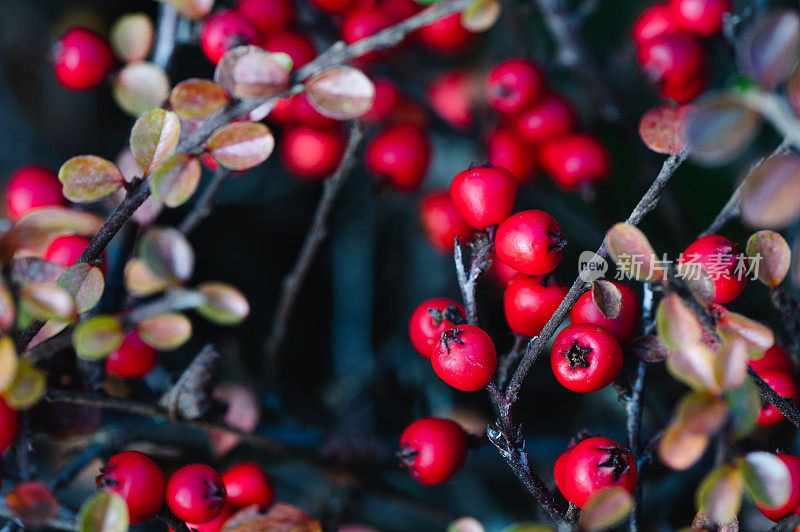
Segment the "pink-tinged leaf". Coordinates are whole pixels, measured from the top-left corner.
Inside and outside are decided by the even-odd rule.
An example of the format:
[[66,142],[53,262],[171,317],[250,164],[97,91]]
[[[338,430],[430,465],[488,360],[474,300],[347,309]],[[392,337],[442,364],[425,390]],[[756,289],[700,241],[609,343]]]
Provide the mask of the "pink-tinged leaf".
[[46,340],[51,338],[65,329],[70,325],[68,322],[55,320],[46,321],[44,325],[29,343],[26,349],[29,350]]
[[16,347],[10,336],[2,336],[0,339],[0,393],[4,392],[11,386],[15,379],[19,365],[19,360],[17,354]]
[[790,472],[785,463],[775,455],[769,452],[758,451],[749,453],[738,460],[738,464],[742,471],[746,487],[752,496],[760,505],[771,508],[781,507],[787,503],[792,487],[792,480]]
[[725,340],[717,351],[716,370],[717,378],[724,390],[731,390],[740,386],[746,379],[748,363],[750,356],[747,343],[737,335]]
[[697,505],[700,511],[715,523],[720,524],[730,523],[735,519],[740,508],[744,483],[743,475],[740,469],[728,464],[721,464],[703,480],[697,491]]
[[102,491],[84,501],[77,519],[79,532],[127,532],[129,523],[128,509],[125,500],[117,494],[107,491]]
[[755,233],[749,238],[746,249],[747,255],[754,261],[758,261],[758,279],[770,288],[779,286],[788,273],[791,261],[791,250],[785,239],[778,233],[768,230],[764,230]]
[[463,10],[461,16],[461,22],[464,27],[471,32],[478,33],[486,31],[494,25],[498,19],[502,10],[502,6],[498,0],[475,0]]
[[221,165],[231,170],[245,170],[256,166],[266,160],[272,152],[275,142],[270,130],[263,124],[251,122],[236,122],[219,129],[211,136],[207,143],[207,149],[212,157]]
[[175,6],[179,13],[186,17],[196,20],[200,20],[210,13],[214,5],[214,0],[164,0],[170,2]]
[[703,392],[694,392],[687,395],[681,400],[676,408],[675,421],[683,430],[693,434],[702,434],[710,437],[723,427],[727,418],[728,406],[725,401],[713,395]]
[[124,185],[124,179],[120,171],[112,162],[96,156],[86,155],[71,158],[61,166],[58,176],[63,186],[63,195],[73,202],[87,202],[96,200],[111,194]]
[[639,128],[639,133],[642,140],[648,148],[657,153],[666,154],[678,153],[686,144],[685,131],[685,125],[688,115],[692,112],[693,108],[689,106],[683,106],[677,107],[664,105],[650,110],[641,117]]
[[169,283],[156,275],[150,270],[142,259],[134,258],[125,265],[124,276],[126,289],[133,295],[139,297],[145,297],[165,290],[169,285]]
[[78,263],[65,270],[58,280],[57,284],[68,291],[74,298],[78,313],[83,313],[89,311],[98,304],[103,293],[105,284],[103,275],[100,269],[87,263]]
[[[260,408],[256,394],[248,387],[239,383],[224,383],[214,388],[213,395],[215,399],[227,405],[227,409],[224,416],[224,420],[226,424],[244,431],[251,432],[257,427],[260,415]],[[210,442],[218,457],[225,455],[238,445],[241,439],[238,435],[229,432],[216,430],[209,430]]]
[[633,496],[623,487],[610,487],[595,492],[583,506],[579,521],[582,530],[591,531],[600,531],[612,528],[626,519],[633,507]]
[[248,51],[235,62],[232,73],[234,85],[233,94],[240,98],[264,98],[276,95],[286,90],[289,84],[289,71],[286,67],[284,62],[273,54],[259,47],[248,47]]
[[20,298],[20,311],[36,319],[45,320],[56,319],[60,320],[71,321],[77,318],[77,313],[73,297],[67,290],[55,284],[47,283],[29,283],[22,288]]
[[756,135],[761,124],[759,115],[743,106],[726,95],[712,94],[698,102],[694,111],[689,115],[686,126],[686,137],[691,148],[694,159],[701,163],[711,166],[718,166],[728,163],[743,153]]
[[137,116],[149,110],[160,106],[168,98],[170,91],[170,81],[164,70],[152,63],[144,61],[127,64],[118,74],[113,85],[113,94],[116,102],[121,109],[132,116]]
[[11,262],[11,280],[15,285],[24,286],[31,283],[56,283],[59,278],[65,269],[62,265],[35,257],[23,257],[25,258],[16,259]]
[[65,207],[44,207],[32,211],[17,222],[15,228],[23,230],[36,229],[48,233],[52,237],[68,234],[91,235],[96,233],[102,226],[105,219],[94,214]]
[[250,309],[248,301],[240,291],[229,285],[219,282],[207,282],[200,285],[197,289],[206,301],[196,309],[200,315],[213,322],[223,325],[234,325],[240,323],[248,316]]
[[689,432],[676,422],[672,422],[668,425],[659,441],[658,450],[659,459],[667,466],[674,470],[686,470],[697,462],[704,455],[709,443],[709,439],[706,435]]
[[59,504],[53,493],[45,484],[34,481],[23,481],[14,486],[14,489],[5,495],[6,503],[13,513],[22,523],[25,527],[36,529],[45,527],[50,520],[58,516],[59,510]]
[[193,120],[206,117],[225,106],[230,101],[227,92],[219,85],[210,80],[191,78],[178,83],[173,89],[170,95],[170,103],[174,112],[183,120]]
[[4,334],[9,332],[13,326],[16,318],[16,305],[13,296],[1,275],[0,276],[0,333]]
[[678,349],[684,346],[692,345],[700,342],[702,337],[702,326],[692,312],[677,294],[669,294],[662,299],[658,306],[656,314],[656,324],[658,336],[668,349]]
[[139,165],[149,174],[168,159],[177,146],[180,136],[180,121],[175,113],[160,108],[156,108],[148,111],[140,116],[136,121],[131,131],[130,144],[131,150]]
[[143,341],[156,349],[166,351],[176,349],[185,343],[191,337],[192,329],[191,323],[184,315],[177,313],[165,313],[137,322],[137,329]]
[[800,16],[795,10],[787,9],[770,11],[758,18],[739,40],[738,55],[743,68],[747,72],[766,90],[771,91],[788,79],[793,72],[797,64],[800,45]]
[[663,279],[663,272],[659,266],[655,252],[646,236],[637,227],[624,223],[617,223],[609,229],[606,235],[607,244],[610,255],[618,267],[639,281],[648,282],[659,281]]
[[[237,82],[236,75],[236,66],[241,59],[251,54],[259,56],[268,52],[259,46],[251,45],[242,45],[229,49],[216,65],[213,80],[229,94],[235,94]],[[277,58],[273,58],[281,67],[285,70],[283,63]]]
[[718,395],[722,390],[714,372],[715,366],[715,354],[703,344],[697,343],[684,346],[672,352],[666,363],[666,367],[674,377],[697,391],[702,391]]
[[726,312],[720,319],[718,323],[718,328],[720,332],[724,334],[737,336],[747,343],[750,350],[755,351],[765,351],[775,343],[774,333],[770,328],[756,321],[734,312]]
[[228,520],[223,528],[223,532],[252,532],[277,531],[304,532],[321,532],[322,529],[320,523],[298,508],[288,504],[279,502],[273,505],[266,514],[262,514],[256,505],[241,510]]
[[16,410],[24,410],[33,406],[41,400],[46,390],[46,379],[44,373],[40,370],[34,367],[25,358],[20,358],[18,361],[17,371],[14,379],[10,386],[3,392],[2,397],[10,407]]
[[713,275],[704,267],[698,263],[685,262],[675,266],[675,277],[679,277],[695,298],[709,307],[714,302],[716,289]]
[[179,153],[171,157],[154,171],[149,178],[149,185],[153,195],[169,207],[176,207],[186,202],[196,190],[201,176],[201,166],[196,157],[186,153]]
[[189,280],[194,270],[195,258],[193,249],[183,234],[172,228],[152,228],[140,240],[138,246],[138,255],[155,275],[172,283],[177,283]]
[[339,120],[347,120],[359,117],[371,109],[375,96],[375,88],[372,82],[364,73],[357,69],[349,66],[341,66],[320,73],[305,82],[305,86],[309,101],[316,110],[325,116]]
[[[485,529],[481,523],[476,519],[472,517],[463,517],[452,522],[448,525],[447,532],[485,532]],[[373,532],[375,531],[368,528],[361,532]],[[355,530],[349,529],[349,532],[358,532],[358,529]],[[342,528],[340,526],[340,532],[342,532]]]
[[792,153],[785,153],[770,158],[755,167],[746,178],[742,186],[740,199],[742,220],[750,227],[779,229],[790,225],[800,217],[800,157]]
[[111,28],[109,35],[110,42],[117,56],[124,62],[132,62],[146,59],[150,51],[153,42],[154,30],[152,22],[145,13],[127,13],[120,17]]
[[601,312],[604,317],[608,319],[614,319],[618,317],[622,309],[622,294],[618,287],[613,283],[604,279],[593,281],[591,291],[591,295],[594,303]]

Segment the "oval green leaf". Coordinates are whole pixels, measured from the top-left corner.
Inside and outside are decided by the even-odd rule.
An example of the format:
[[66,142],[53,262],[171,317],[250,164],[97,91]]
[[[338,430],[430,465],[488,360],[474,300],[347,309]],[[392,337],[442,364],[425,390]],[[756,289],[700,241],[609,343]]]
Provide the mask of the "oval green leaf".
[[131,152],[147,175],[168,159],[178,145],[181,129],[180,121],[175,113],[159,108],[155,108],[144,113],[137,119],[131,131],[130,142]]
[[173,228],[152,228],[140,240],[138,246],[138,256],[143,259],[148,268],[157,276],[173,283],[183,282],[189,279],[193,273],[195,262],[194,251],[185,236],[179,231]]
[[263,124],[252,122],[236,122],[219,129],[211,136],[207,143],[207,149],[212,157],[221,165],[231,170],[244,170],[254,167],[266,160],[270,155],[274,147],[274,138],[269,129]]
[[151,109],[158,107],[168,98],[170,91],[170,81],[164,70],[152,63],[144,61],[127,64],[118,74],[113,85],[113,93],[115,100],[121,109],[132,116],[138,116]]
[[375,96],[375,88],[373,83],[364,73],[357,69],[349,66],[341,66],[320,73],[305,82],[305,86],[309,102],[322,115],[339,120],[347,120],[357,118],[369,111],[373,104]]
[[81,322],[74,328],[72,339],[73,346],[78,356],[87,360],[102,360],[121,345],[123,338],[123,329],[119,320],[113,316],[96,316]]
[[103,158],[91,155],[84,155],[71,158],[61,166],[58,176],[63,186],[63,194],[68,199],[77,203],[93,201],[108,196],[123,186],[124,178],[119,169],[111,162]]
[[166,162],[162,164],[150,175],[149,184],[153,196],[160,200],[168,207],[176,207],[186,202],[196,190],[201,176],[201,166],[196,157],[186,153],[179,153],[169,158]]
[[82,505],[77,519],[78,527],[78,532],[127,532],[129,523],[129,516],[126,502],[117,494],[105,491],[96,494],[87,499]]
[[195,309],[200,315],[213,322],[224,325],[232,325],[240,323],[246,318],[250,310],[248,301],[240,291],[229,285],[219,282],[207,282],[200,285],[197,290],[205,299],[205,303]]
[[142,320],[137,325],[137,329],[143,341],[155,349],[166,351],[176,349],[190,339],[192,331],[191,321],[184,315],[177,313],[166,313]]
[[192,78],[180,82],[173,89],[170,95],[170,103],[173,111],[183,120],[194,120],[208,116],[226,105],[229,100],[228,93],[219,85],[211,80]]

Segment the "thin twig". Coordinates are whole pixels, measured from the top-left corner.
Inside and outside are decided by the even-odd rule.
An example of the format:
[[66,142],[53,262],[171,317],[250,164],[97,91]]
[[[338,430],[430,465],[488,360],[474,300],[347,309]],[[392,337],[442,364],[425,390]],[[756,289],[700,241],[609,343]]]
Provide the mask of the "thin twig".
[[798,428],[800,428],[800,412],[791,397],[783,397],[772,388],[767,382],[762,379],[749,364],[747,370],[762,397],[766,400],[783,414],[785,418]]
[[456,236],[454,248],[454,254],[458,283],[461,291],[468,324],[478,325],[477,301],[475,292],[478,280],[491,264],[494,247],[494,236],[497,226],[489,226],[485,233],[479,234],[471,245],[471,252],[469,272],[465,271],[462,246]]
[[86,449],[62,469],[49,481],[48,486],[51,491],[55,492],[60,490],[65,487],[85,468],[87,464],[102,453],[107,447],[101,444],[94,444]]
[[172,2],[161,2],[159,7],[158,24],[156,35],[156,40],[152,55],[152,62],[164,70],[168,70],[173,57],[178,40],[178,33],[177,29],[180,16],[176,8]]
[[526,337],[515,333],[515,340],[511,349],[498,363],[497,378],[496,376],[497,385],[500,390],[503,390],[505,384],[509,373],[511,369],[519,360],[521,356],[523,346],[527,339]]
[[221,167],[216,170],[212,179],[208,184],[192,209],[186,216],[179,226],[179,230],[182,234],[187,235],[191,233],[196,227],[201,222],[211,214],[218,196],[222,189],[225,183],[232,174],[230,170]]

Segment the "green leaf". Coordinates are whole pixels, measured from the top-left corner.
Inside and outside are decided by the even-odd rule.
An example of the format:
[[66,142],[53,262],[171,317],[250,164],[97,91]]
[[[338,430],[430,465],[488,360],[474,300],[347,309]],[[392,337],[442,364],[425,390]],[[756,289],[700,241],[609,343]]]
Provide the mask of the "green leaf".
[[124,499],[115,493],[107,492],[100,492],[90,497],[83,503],[77,519],[78,525],[78,532],[127,532],[129,523],[129,518],[127,505]]
[[77,309],[77,313],[83,313],[89,311],[98,304],[103,293],[105,284],[103,275],[100,269],[87,263],[77,263],[63,272],[56,284],[65,289],[73,296]]
[[58,176],[63,186],[63,195],[73,202],[90,202],[108,196],[123,186],[124,178],[119,169],[111,162],[103,158],[91,155],[84,155],[71,158],[61,166]]
[[319,113],[325,116],[339,120],[348,120],[360,117],[372,107],[375,96],[375,88],[371,80],[361,71],[350,66],[339,66],[320,73],[304,83],[309,102]]
[[127,62],[138,61],[146,59],[152,45],[154,34],[153,23],[145,13],[128,13],[121,16],[114,24],[109,33],[109,39],[116,54],[122,61]]
[[183,120],[192,120],[205,117],[222,108],[228,103],[229,99],[228,95],[224,89],[216,83],[210,80],[192,78],[180,82],[173,89],[170,95],[170,103],[174,112]]
[[274,147],[274,138],[269,129],[264,124],[253,122],[235,122],[219,129],[209,138],[206,147],[210,155],[223,167],[233,170],[244,170],[254,167],[263,162],[270,156]]
[[183,315],[178,313],[164,313],[138,322],[137,329],[143,341],[152,347],[159,350],[166,351],[176,349],[190,339],[192,332],[192,328],[191,321]]
[[702,326],[694,315],[677,294],[669,294],[661,300],[657,308],[656,317],[656,324],[658,336],[666,347],[673,350],[700,342],[702,335]]
[[736,517],[740,508],[744,483],[744,478],[741,470],[729,464],[722,464],[707,475],[697,490],[697,506],[702,513],[714,522],[721,525],[733,521]]
[[761,451],[749,453],[739,460],[738,464],[743,473],[745,485],[752,496],[759,505],[773,508],[783,506],[789,499],[792,481],[789,469],[783,461],[774,454]]
[[185,236],[179,231],[173,228],[152,228],[140,240],[138,246],[138,254],[152,273],[161,278],[174,283],[179,283],[188,280],[194,271],[195,260],[194,251]]
[[79,323],[73,332],[72,342],[78,356],[88,360],[98,360],[103,359],[120,346],[123,339],[123,327],[117,318],[113,316],[95,316]]
[[35,405],[44,395],[46,388],[46,379],[44,373],[40,370],[34,367],[24,358],[20,358],[18,362],[16,374],[13,381],[7,389],[2,394],[7,404],[12,408],[18,410],[27,409]]
[[739,439],[746,437],[755,427],[761,406],[761,398],[755,385],[750,378],[746,380],[737,388],[727,393],[726,398],[730,408],[730,431],[732,436]]
[[149,179],[150,189],[154,196],[169,207],[176,207],[186,202],[196,190],[201,176],[201,167],[197,158],[185,153],[181,153],[173,156],[154,170]]
[[32,318],[45,321],[52,319],[71,321],[77,317],[77,312],[72,294],[65,289],[55,284],[47,283],[31,283],[24,286],[21,291],[21,310]]
[[584,506],[580,515],[580,526],[587,531],[599,531],[612,528],[626,519],[633,507],[633,499],[630,493],[622,487],[609,487],[601,490],[593,494]]
[[113,96],[121,109],[132,116],[138,116],[143,113],[159,106],[168,98],[170,91],[170,81],[163,69],[152,63],[144,61],[127,64],[118,74],[113,85]]
[[755,232],[748,240],[746,251],[751,260],[758,261],[758,279],[770,288],[774,288],[781,284],[789,271],[791,260],[791,250],[785,239],[778,233],[768,230]]
[[232,286],[219,282],[207,282],[200,285],[197,290],[205,299],[205,303],[195,309],[201,316],[213,322],[224,325],[232,325],[240,323],[246,318],[250,310],[249,303],[242,293]]
[[173,112],[159,108],[155,108],[144,113],[137,119],[131,131],[130,144],[132,154],[146,174],[150,173],[168,159],[178,145],[181,129],[180,121],[177,115]]

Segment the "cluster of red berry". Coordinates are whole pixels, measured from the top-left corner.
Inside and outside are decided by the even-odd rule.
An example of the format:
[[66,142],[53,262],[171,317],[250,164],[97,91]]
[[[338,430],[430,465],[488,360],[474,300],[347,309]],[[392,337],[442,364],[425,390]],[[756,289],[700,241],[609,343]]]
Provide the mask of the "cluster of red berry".
[[652,4],[639,15],[633,26],[632,37],[638,49],[638,60],[648,78],[657,86],[662,97],[681,103],[690,101],[704,90],[709,80],[709,76],[705,50],[700,39],[712,37],[722,31],[724,15],[732,11],[731,0],[669,0]]
[[128,508],[130,523],[135,524],[154,518],[165,501],[171,512],[197,532],[219,532],[225,523],[235,511],[252,506],[265,508],[273,503],[274,491],[270,479],[257,463],[245,462],[232,466],[221,475],[214,469],[204,464],[189,464],[175,471],[167,480],[159,466],[145,454],[135,451],[124,451],[111,457],[96,480],[98,488],[112,492],[124,499]]

